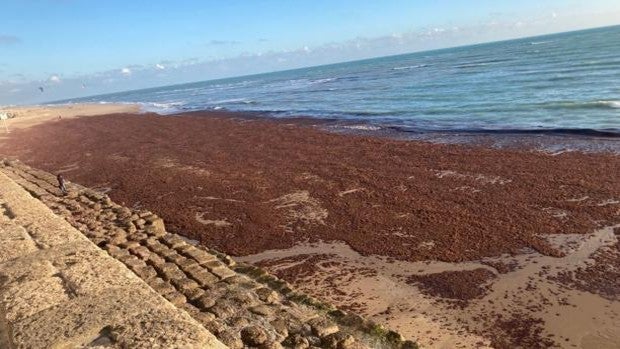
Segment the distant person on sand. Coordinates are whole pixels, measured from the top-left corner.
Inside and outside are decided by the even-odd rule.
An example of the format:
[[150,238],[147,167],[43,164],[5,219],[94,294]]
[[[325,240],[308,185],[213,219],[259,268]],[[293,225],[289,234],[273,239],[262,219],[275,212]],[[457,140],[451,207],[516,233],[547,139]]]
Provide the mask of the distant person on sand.
[[59,186],[59,188],[63,195],[67,195],[67,190],[65,186],[65,181],[62,175],[60,174],[57,175],[57,179]]

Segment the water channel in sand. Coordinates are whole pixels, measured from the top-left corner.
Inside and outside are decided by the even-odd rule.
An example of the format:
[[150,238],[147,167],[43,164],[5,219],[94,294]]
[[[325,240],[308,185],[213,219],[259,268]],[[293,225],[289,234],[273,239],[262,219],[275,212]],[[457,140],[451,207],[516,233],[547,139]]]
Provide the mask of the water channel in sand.
[[[620,302],[611,301],[594,294],[571,289],[547,279],[561,272],[573,270],[587,265],[594,252],[618,242],[611,226],[588,235],[552,235],[547,238],[567,253],[561,259],[527,251],[520,255],[460,263],[448,263],[436,261],[412,262],[394,260],[383,256],[362,256],[343,242],[303,244],[284,250],[272,250],[236,259],[252,263],[267,263],[267,269],[275,273],[298,265],[312,256],[323,256],[313,268],[311,277],[304,277],[294,280],[297,286],[336,305],[348,307],[353,302],[360,305],[358,312],[399,331],[406,337],[418,340],[423,346],[431,348],[473,348],[488,347],[491,342],[487,339],[493,335],[495,320],[506,319],[523,314],[534,319],[541,319],[542,335],[553,340],[563,347],[574,347],[587,349],[616,348],[620,347],[620,335],[617,331],[620,326]],[[453,271],[469,271],[483,268],[497,276],[490,281],[488,291],[480,298],[473,299],[463,308],[456,307],[438,297],[423,293],[416,285],[406,282],[410,275],[425,275]],[[513,265],[512,271],[501,273],[491,265],[498,262]]]

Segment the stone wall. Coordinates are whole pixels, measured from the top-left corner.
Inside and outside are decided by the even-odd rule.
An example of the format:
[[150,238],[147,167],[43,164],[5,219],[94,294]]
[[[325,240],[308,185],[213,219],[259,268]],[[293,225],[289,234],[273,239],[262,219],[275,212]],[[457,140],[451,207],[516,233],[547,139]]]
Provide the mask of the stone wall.
[[154,342],[161,347],[214,348],[226,347],[193,318],[164,299],[126,267],[96,246],[81,233],[7,177],[0,172],[0,348],[65,348],[86,347],[113,348],[152,348]]

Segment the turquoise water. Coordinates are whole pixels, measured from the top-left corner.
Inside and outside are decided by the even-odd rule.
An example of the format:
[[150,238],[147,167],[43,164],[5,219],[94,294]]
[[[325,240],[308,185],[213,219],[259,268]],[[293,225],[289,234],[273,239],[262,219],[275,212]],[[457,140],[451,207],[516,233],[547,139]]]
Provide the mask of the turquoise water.
[[363,125],[387,126],[405,131],[421,132],[560,133],[614,136],[620,136],[620,26],[612,27],[388,57],[280,72],[119,93],[71,100],[62,102],[123,102],[142,103],[146,109],[163,113],[200,110],[226,110],[262,112],[273,117],[302,116],[359,121]]

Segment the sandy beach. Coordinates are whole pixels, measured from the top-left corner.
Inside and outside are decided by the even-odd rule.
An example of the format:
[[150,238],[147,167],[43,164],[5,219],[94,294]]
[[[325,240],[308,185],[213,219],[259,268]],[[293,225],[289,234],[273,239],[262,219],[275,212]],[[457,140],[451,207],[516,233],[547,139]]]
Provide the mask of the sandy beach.
[[[0,138],[0,156],[19,159],[32,166],[56,173],[62,172],[67,179],[107,193],[118,203],[154,211],[164,218],[168,228],[218,250],[259,265],[316,296],[379,321],[430,348],[546,348],[550,347],[613,348],[620,346],[620,243],[620,177],[620,157],[609,154],[568,152],[554,155],[527,149],[493,149],[479,146],[436,144],[324,132],[320,124],[308,119],[270,120],[226,112],[198,112],[175,115],[137,114],[138,106],[125,105],[76,106],[52,108],[19,108],[17,117],[8,121],[12,132]],[[74,116],[104,114],[86,119]]]
[[139,105],[124,104],[76,104],[72,105],[66,105],[26,106],[0,108],[0,113],[9,113],[11,116],[6,123],[9,130],[16,129],[26,128],[49,121],[75,118],[76,117],[92,116],[115,113],[136,113],[140,111]]

